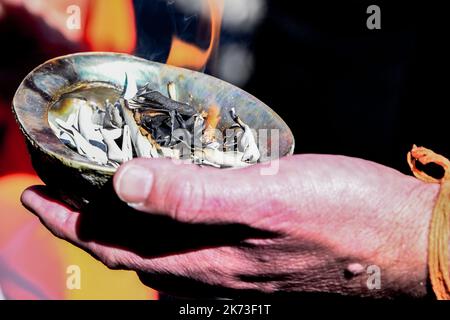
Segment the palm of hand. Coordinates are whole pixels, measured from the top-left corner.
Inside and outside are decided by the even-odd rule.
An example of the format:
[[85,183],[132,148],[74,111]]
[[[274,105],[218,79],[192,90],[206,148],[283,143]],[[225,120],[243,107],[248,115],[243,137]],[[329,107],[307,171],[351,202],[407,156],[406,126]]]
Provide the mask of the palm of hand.
[[[182,295],[226,295],[247,292],[324,292],[360,295],[390,296],[400,294],[419,296],[426,294],[426,249],[428,224],[438,187],[425,184],[391,169],[368,161],[338,156],[302,155],[281,160],[278,174],[271,176],[261,175],[259,166],[239,170],[227,171],[186,166],[181,169],[168,160],[133,160],[121,168],[115,178],[115,187],[120,197],[142,213],[125,213],[116,207],[114,215],[110,210],[104,215],[99,212],[83,213],[75,212],[36,189],[26,191],[22,198],[25,205],[37,214],[53,233],[87,250],[110,267],[137,270],[143,281],[156,289]],[[375,264],[381,272],[381,287],[375,291],[368,288],[366,268]],[[146,182],[128,182],[133,167],[139,169],[139,174]],[[128,188],[122,188],[126,181]]]

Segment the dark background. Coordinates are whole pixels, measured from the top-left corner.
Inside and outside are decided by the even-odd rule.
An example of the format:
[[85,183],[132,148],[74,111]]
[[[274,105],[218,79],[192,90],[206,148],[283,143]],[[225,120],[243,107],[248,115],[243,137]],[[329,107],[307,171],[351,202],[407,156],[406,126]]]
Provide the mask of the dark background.
[[[323,153],[348,155],[368,159],[408,172],[404,156],[413,143],[431,148],[450,157],[448,116],[449,32],[448,12],[442,2],[378,1],[295,1],[268,0],[267,14],[257,28],[248,33],[238,34],[223,29],[221,43],[236,41],[244,44],[252,53],[255,63],[252,76],[242,87],[270,106],[288,123],[296,139],[296,153]],[[49,58],[65,53],[84,50],[81,45],[48,40],[58,38],[57,32],[37,22],[32,26],[15,23],[14,16],[3,21],[0,35],[3,43],[0,62],[0,80],[2,101],[10,101],[19,82],[33,67]],[[185,39],[191,41],[195,38],[189,24],[183,24],[183,16],[162,0],[134,0],[138,30],[137,55],[164,62],[169,51],[171,36],[174,32],[182,33]],[[375,4],[381,7],[381,30],[367,30],[367,6]],[[205,71],[218,76],[212,62]],[[26,11],[14,13],[22,16],[21,21],[37,21],[24,18]]]
[[[245,89],[251,92],[276,109],[292,128],[297,141],[296,152],[331,153],[360,157],[382,163],[407,172],[408,168],[405,162],[405,155],[413,143],[433,148],[437,152],[450,155],[448,111],[449,31],[447,12],[444,7],[427,2],[420,4],[403,1],[370,2],[366,1],[302,1],[303,5],[298,5],[299,1],[270,1],[269,13],[255,38],[254,46],[256,61],[256,72]],[[381,30],[369,30],[366,26],[366,8],[371,4],[378,4],[381,9]]]
[[[245,42],[255,58],[255,66],[252,76],[243,88],[270,106],[288,123],[296,139],[296,153],[318,153],[341,154],[369,159],[395,168],[407,173],[409,170],[405,158],[413,143],[431,148],[437,152],[450,156],[448,115],[449,33],[448,12],[442,2],[378,1],[291,1],[270,0],[268,4],[267,13],[261,24],[249,34],[237,35],[226,31],[222,31],[222,43],[229,41]],[[136,4],[140,9],[137,19],[141,38],[152,38],[138,45],[137,55],[146,56],[151,52],[154,60],[164,61],[170,44],[164,30],[170,34],[169,13],[165,13],[161,1],[152,2],[136,0]],[[381,8],[381,30],[370,30],[366,27],[367,7],[374,4]],[[157,5],[160,13],[149,19],[146,10],[150,11]],[[205,71],[215,75],[214,68],[210,67]],[[154,41],[162,34],[161,41]]]

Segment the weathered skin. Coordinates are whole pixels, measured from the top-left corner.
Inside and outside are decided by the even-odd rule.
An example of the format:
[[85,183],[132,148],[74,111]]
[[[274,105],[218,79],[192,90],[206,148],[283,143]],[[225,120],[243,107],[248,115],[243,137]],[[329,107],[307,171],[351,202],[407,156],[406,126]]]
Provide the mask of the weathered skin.
[[[176,164],[166,159],[135,159],[122,166],[114,177],[114,187],[120,198],[153,219],[162,217],[179,222],[178,231],[164,230],[166,237],[153,242],[145,242],[145,231],[141,235],[139,248],[133,246],[131,241],[125,245],[119,240],[134,232],[142,232],[143,226],[131,224],[116,230],[117,241],[99,241],[101,228],[95,229],[90,237],[81,236],[80,229],[84,214],[72,210],[46,195],[46,189],[33,187],[23,193],[22,201],[57,236],[73,243],[91,253],[111,268],[123,268],[137,271],[145,283],[160,290],[181,295],[229,296],[237,293],[324,292],[352,295],[385,297],[408,296],[421,297],[427,295],[427,235],[431,213],[439,186],[426,184],[384,166],[364,160],[339,156],[317,155],[300,155],[281,159],[279,173],[272,176],[260,175],[260,165],[232,171]],[[368,265],[378,265],[381,270],[381,290],[369,290],[366,284],[368,275],[365,271]],[[203,227],[206,237],[197,236],[195,245],[186,244],[196,233],[185,236],[182,231]],[[359,264],[364,267],[364,272],[351,276],[345,271],[350,264],[352,270]],[[158,234],[158,228],[148,222],[144,229]],[[237,232],[224,233],[219,231],[227,226],[236,227]],[[234,238],[239,232],[239,241],[224,241],[224,237]],[[166,249],[171,245],[184,247],[179,250]],[[108,224],[106,217],[102,223]]]

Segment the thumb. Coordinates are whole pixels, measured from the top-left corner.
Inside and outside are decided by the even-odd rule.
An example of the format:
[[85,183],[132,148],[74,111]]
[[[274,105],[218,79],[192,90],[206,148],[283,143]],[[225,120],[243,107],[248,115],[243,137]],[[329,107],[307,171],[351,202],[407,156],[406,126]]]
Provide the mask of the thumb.
[[267,201],[271,196],[271,176],[261,176],[257,165],[242,169],[224,170],[187,164],[175,164],[171,159],[149,159],[139,158],[128,162],[120,167],[114,178],[114,187],[119,197],[135,209],[149,213],[166,215],[181,222],[192,223],[249,223],[249,219],[257,212],[268,210]]

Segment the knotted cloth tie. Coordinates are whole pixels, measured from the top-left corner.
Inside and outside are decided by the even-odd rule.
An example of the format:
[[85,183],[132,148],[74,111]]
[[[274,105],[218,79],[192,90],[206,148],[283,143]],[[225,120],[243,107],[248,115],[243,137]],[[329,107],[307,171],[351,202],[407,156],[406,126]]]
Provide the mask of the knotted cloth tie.
[[[448,256],[449,254],[450,213],[450,161],[443,156],[423,147],[417,147],[415,144],[407,156],[408,163],[414,175],[419,179],[428,183],[436,183],[440,184],[440,191],[432,215],[429,232],[428,255],[428,263],[429,275],[433,290],[438,300],[450,300],[450,285],[449,262]],[[433,178],[416,167],[417,160],[423,165],[434,163],[442,167],[445,171],[444,176],[440,179]]]

